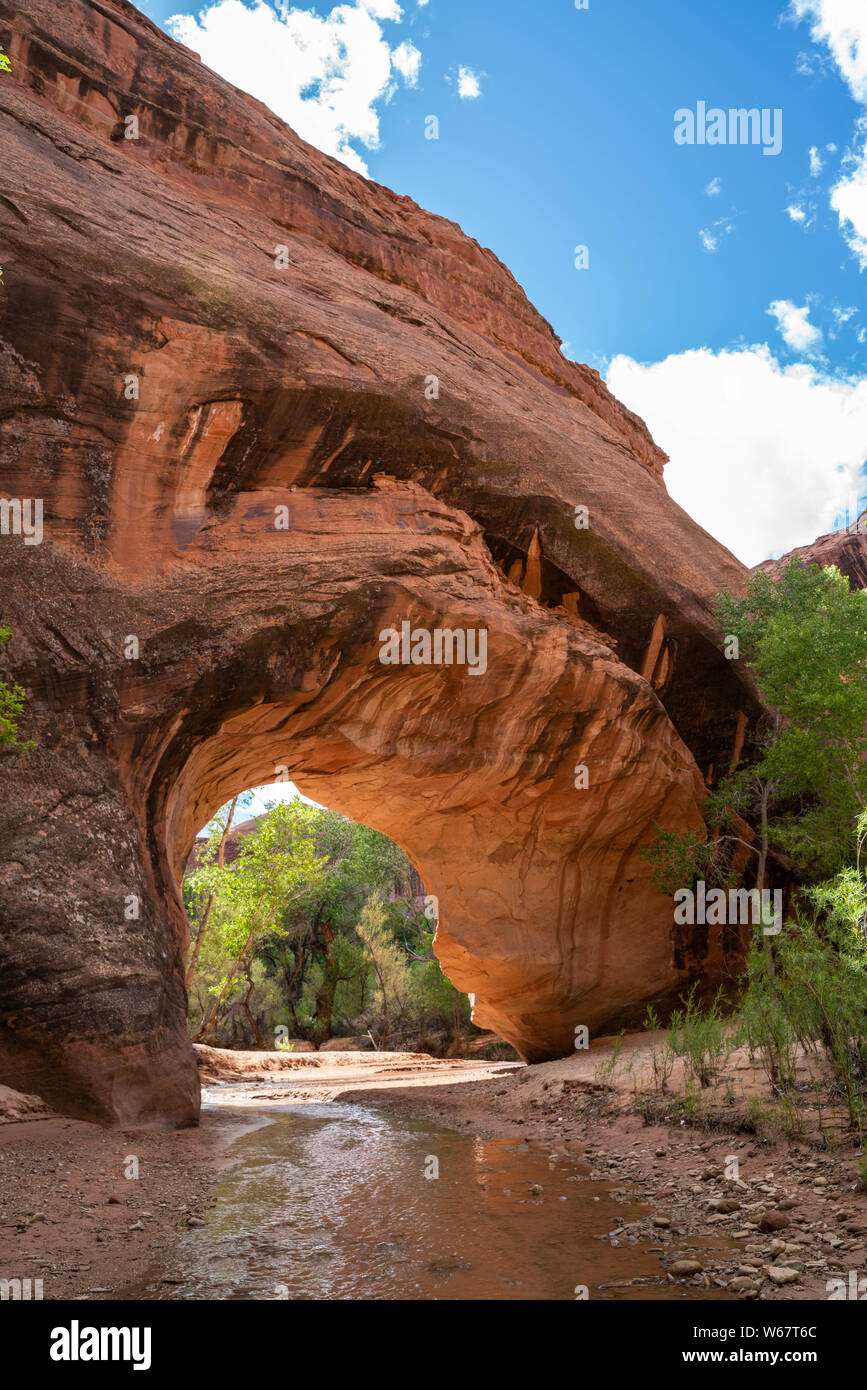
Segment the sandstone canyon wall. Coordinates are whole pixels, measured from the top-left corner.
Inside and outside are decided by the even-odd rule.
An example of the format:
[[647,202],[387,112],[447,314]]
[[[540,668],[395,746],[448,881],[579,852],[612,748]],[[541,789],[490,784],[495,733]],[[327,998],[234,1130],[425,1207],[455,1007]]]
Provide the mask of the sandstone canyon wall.
[[808,565],[834,566],[848,578],[851,589],[867,589],[867,512],[858,520],[853,522],[845,529],[821,536],[811,543],[788,552],[775,561],[771,560],[758,565],[754,569],[775,572],[790,559],[796,557]]
[[[0,198],[0,497],[44,500],[44,541],[0,536],[1,620],[13,628],[1,671],[29,692],[23,732],[37,748],[0,757],[0,1080],[106,1122],[187,1124],[197,1118],[198,1084],[186,1027],[182,967],[189,936],[178,881],[197,829],[231,794],[287,771],[308,795],[397,839],[440,901],[436,951],[453,982],[476,996],[476,1017],[534,1060],[568,1052],[576,1026],[611,1027],[723,965],[717,942],[673,937],[671,901],[655,890],[640,850],[661,826],[699,826],[706,778],[729,763],[737,729],[756,716],[754,693],[737,665],[724,660],[709,606],[716,593],[741,585],[744,569],[668,497],[663,454],[591,369],[566,361],[556,338],[500,261],[456,227],[310,148],[258,102],[233,88],[122,0],[0,1],[0,38],[13,66],[0,76],[3,182]],[[380,664],[378,633],[408,620],[414,628],[487,630],[487,669]],[[138,118],[139,139],[124,138],[127,116]]]

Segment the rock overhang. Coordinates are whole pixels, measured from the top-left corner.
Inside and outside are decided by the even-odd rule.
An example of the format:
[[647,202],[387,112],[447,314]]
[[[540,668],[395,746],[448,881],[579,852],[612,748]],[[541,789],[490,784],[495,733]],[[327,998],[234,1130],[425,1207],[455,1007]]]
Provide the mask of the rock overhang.
[[[699,826],[705,773],[728,762],[740,717],[757,711],[750,683],[723,657],[710,606],[716,592],[742,584],[744,569],[669,499],[662,481],[663,453],[591,370],[563,359],[557,338],[495,256],[440,219],[307,147],[261,105],[217,77],[122,0],[69,3],[60,34],[50,2],[0,3],[15,79],[0,86],[8,198],[0,207],[8,243],[0,349],[2,478],[11,495],[45,494],[46,539],[38,557],[5,554],[4,618],[15,630],[8,658],[29,693],[38,749],[29,766],[57,796],[39,796],[7,758],[0,772],[27,814],[5,818],[6,852],[26,870],[5,875],[6,1013],[26,1012],[29,1041],[2,1050],[10,1068],[44,1081],[41,1047],[83,1106],[117,1119],[119,1087],[138,1097],[149,1067],[161,1111],[176,1123],[196,1112],[179,980],[186,933],[177,882],[193,833],[220,802],[287,760],[310,795],[386,831],[404,845],[442,902],[437,952],[457,984],[478,995],[478,1016],[534,1058],[563,1053],[578,1022],[592,1027],[677,987],[669,903],[654,889],[640,851],[655,824]],[[377,665],[375,634],[402,619],[488,628],[490,660],[486,678]],[[127,935],[113,936],[113,904],[127,876],[147,904],[136,949],[148,1004],[118,1012],[82,951],[121,973]],[[64,971],[76,988],[45,984],[58,904],[38,905],[72,852],[82,881],[59,898],[81,921],[81,950],[66,939]],[[64,835],[57,810],[79,785],[92,788],[100,814]],[[595,797],[574,787],[576,763],[593,767]],[[122,115],[139,115],[139,140],[123,139]],[[104,868],[116,835],[128,868]],[[126,662],[122,639],[136,633],[143,655]],[[27,985],[27,950],[43,980]],[[277,507],[286,508],[288,530],[273,527]]]

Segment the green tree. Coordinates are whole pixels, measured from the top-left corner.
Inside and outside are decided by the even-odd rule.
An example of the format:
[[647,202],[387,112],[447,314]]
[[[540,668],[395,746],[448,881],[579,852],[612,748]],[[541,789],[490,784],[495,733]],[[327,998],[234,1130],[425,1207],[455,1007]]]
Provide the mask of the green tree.
[[[23,688],[17,685],[11,686],[0,680],[0,745],[8,746],[20,751],[28,751],[36,747],[34,741],[21,741],[18,736],[18,722],[22,713],[26,694]],[[4,644],[10,639],[11,631],[8,627],[0,627],[0,644]]]
[[[468,1000],[449,983],[432,953],[433,926],[415,904],[421,885],[403,851],[383,834],[323,808],[306,807],[302,817],[322,872],[278,887],[251,940],[241,939],[233,874],[238,872],[237,861],[223,866],[231,808],[224,808],[210,825],[207,843],[198,849],[196,870],[184,880],[184,900],[191,919],[191,955],[188,971],[190,1010],[196,1035],[212,1037],[223,1045],[252,1040],[257,1047],[277,1025],[288,1026],[292,1034],[321,1043],[334,1034],[370,1031],[380,1045],[389,1039],[437,1045],[444,1031],[456,1040],[469,1019]],[[367,940],[371,920],[377,929]],[[269,818],[286,810],[269,809]]]
[[221,867],[218,862],[207,862],[192,876],[190,887],[204,898],[214,897],[221,911],[211,914],[226,967],[219,980],[209,989],[215,1000],[195,1035],[199,1041],[208,1036],[216,1025],[222,1005],[241,987],[241,980],[257,954],[265,934],[288,930],[280,924],[286,910],[316,888],[323,876],[326,862],[316,851],[316,811],[299,801],[277,807],[261,820],[255,831],[243,838],[233,863]]
[[[224,869],[225,849],[239,797],[235,796],[227,808],[222,809],[211,824],[206,844],[200,851],[199,868],[216,863],[220,871]],[[210,889],[202,900],[196,932],[189,958],[185,982],[188,991],[194,978],[209,918],[215,902],[216,884],[211,884]],[[197,878],[193,876],[185,885],[189,893],[188,912],[198,900],[200,889],[206,885],[204,875]]]
[[739,1012],[744,1041],[761,1056],[772,1085],[780,1091],[792,1090],[796,1077],[794,1046],[799,1043],[816,1085],[831,1082],[831,1093],[844,1097],[851,1123],[863,1148],[867,1142],[867,1108],[864,1101],[867,1076],[867,876],[863,865],[867,843],[867,815],[865,811],[858,819],[854,863],[840,870],[833,878],[800,890],[778,946],[776,974],[770,976],[763,957],[756,951],[751,954]]
[[[814,879],[837,871],[851,860],[853,827],[867,799],[867,591],[853,590],[838,569],[807,566],[795,557],[776,575],[761,571],[752,576],[742,597],[723,594],[716,609],[727,637],[738,637],[741,658],[750,665],[767,712],[758,729],[751,762],[726,774],[706,801],[704,813],[709,835],[659,831],[655,843],[644,852],[654,865],[656,885],[666,892],[700,875],[719,884],[730,883],[733,854],[738,845],[753,857],[756,887],[764,889],[771,848],[784,851]],[[739,833],[738,816],[757,828],[754,842]],[[771,940],[765,935],[765,949],[772,969]]]
[[387,924],[386,914],[381,896],[377,894],[372,896],[364,906],[356,928],[357,933],[365,948],[376,982],[376,991],[369,1007],[369,1012],[381,1012],[384,1021],[380,1039],[381,1048],[386,1049],[391,1032],[405,1020],[409,1012],[412,993],[412,980],[407,953],[401,950]]
[[741,655],[754,670],[759,695],[772,712],[756,762],[725,777],[708,808],[709,821],[741,806],[758,810],[762,879],[768,840],[782,847],[800,864],[817,874],[833,873],[850,860],[853,828],[867,799],[867,591],[853,590],[838,569],[808,566],[795,557],[777,577],[762,571],[752,576],[743,597],[721,596],[717,611],[726,633],[738,636]]
[[[357,919],[371,893],[392,894],[408,887],[409,863],[400,848],[385,835],[328,810],[316,808],[316,850],[325,860],[325,872],[287,905],[281,919],[283,933],[291,938],[297,956],[308,957],[307,992],[315,977],[309,970],[311,956],[321,969],[316,972],[315,1006],[308,1027],[318,1043],[331,1035],[335,1004],[340,986],[353,983],[366,966],[351,938]],[[383,909],[389,920],[396,921],[396,908],[384,902]],[[273,953],[273,942],[265,947]]]

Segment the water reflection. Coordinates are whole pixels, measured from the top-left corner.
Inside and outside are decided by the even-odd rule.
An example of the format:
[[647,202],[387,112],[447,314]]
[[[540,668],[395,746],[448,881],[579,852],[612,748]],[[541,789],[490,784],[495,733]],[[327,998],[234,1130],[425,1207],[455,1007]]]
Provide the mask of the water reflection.
[[[610,1246],[597,1238],[631,1213],[608,1196],[608,1185],[580,1180],[587,1166],[520,1141],[464,1135],[426,1122],[399,1119],[356,1104],[268,1104],[269,1124],[237,1140],[232,1153],[241,1160],[222,1180],[206,1226],[181,1234],[174,1265],[126,1297],[185,1299],[519,1299],[574,1300],[576,1285],[587,1285],[591,1298],[719,1297],[720,1293],[657,1283],[662,1272],[658,1257],[634,1245]],[[637,1279],[642,1283],[629,1288],[599,1288]]]

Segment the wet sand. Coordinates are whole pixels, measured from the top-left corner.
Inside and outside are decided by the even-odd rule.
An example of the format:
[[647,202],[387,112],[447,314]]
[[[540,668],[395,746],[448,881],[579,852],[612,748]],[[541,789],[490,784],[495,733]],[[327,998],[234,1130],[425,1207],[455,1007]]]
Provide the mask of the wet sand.
[[[184,1224],[203,1219],[219,1176],[232,1161],[226,1151],[236,1138],[264,1122],[260,1117],[239,1118],[221,1114],[205,1114],[200,1128],[165,1132],[108,1129],[59,1116],[0,1125],[0,1278],[41,1280],[44,1300],[106,1297],[170,1257]],[[137,1160],[139,1177],[125,1177],[136,1169],[131,1159]]]
[[[867,1195],[860,1188],[854,1147],[847,1143],[828,1153],[808,1142],[766,1144],[743,1132],[705,1132],[684,1126],[645,1125],[629,1103],[630,1081],[596,1079],[599,1066],[611,1052],[611,1043],[601,1039],[586,1053],[541,1066],[432,1059],[410,1054],[344,1053],[283,1055],[208,1051],[199,1058],[209,1103],[200,1129],[164,1133],[109,1130],[56,1116],[0,1124],[0,1278],[43,1278],[44,1298],[103,1298],[146,1281],[153,1271],[169,1267],[180,1240],[205,1220],[221,1177],[239,1156],[228,1151],[234,1140],[268,1121],[262,1110],[270,1103],[350,1101],[474,1136],[524,1140],[551,1153],[584,1161],[587,1181],[611,1183],[624,1210],[602,1237],[615,1243],[653,1244],[664,1276],[681,1290],[721,1291],[765,1299],[827,1299],[829,1280],[867,1272]],[[677,1261],[692,1258],[702,1267],[693,1273],[671,1273]],[[647,1037],[627,1040],[640,1064],[647,1051]],[[762,1217],[780,1211],[780,1230],[762,1230]],[[126,1178],[130,1157],[138,1159],[138,1178]],[[717,1236],[727,1250],[711,1256]],[[737,1178],[726,1177],[737,1159]]]

